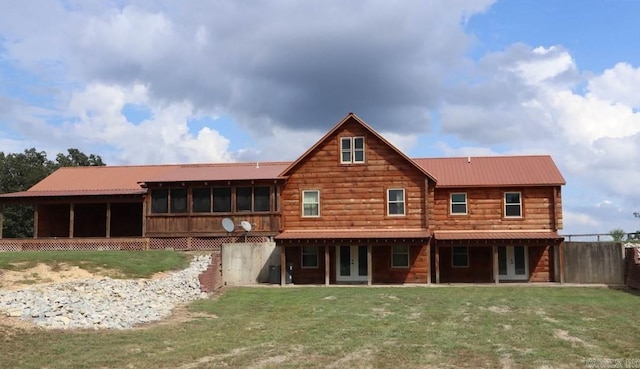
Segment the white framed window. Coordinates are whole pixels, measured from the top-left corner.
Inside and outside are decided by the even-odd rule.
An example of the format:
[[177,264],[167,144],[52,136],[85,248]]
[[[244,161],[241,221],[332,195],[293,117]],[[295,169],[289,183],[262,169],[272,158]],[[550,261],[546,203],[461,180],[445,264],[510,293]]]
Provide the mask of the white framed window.
[[302,217],[319,217],[320,215],[319,209],[320,199],[320,190],[305,190],[301,192],[303,197],[302,206]]
[[452,268],[465,268],[469,267],[469,256],[468,247],[452,247]]
[[392,257],[391,264],[392,268],[409,268],[410,264],[409,246],[403,245],[392,245]]
[[467,215],[467,193],[450,193],[450,214],[455,215]]
[[302,268],[318,268],[318,247],[312,246],[302,246],[301,255],[301,264]]
[[521,192],[504,192],[504,217],[522,217],[522,209]]
[[365,162],[365,142],[364,137],[342,137],[340,140],[340,161],[342,164],[363,163]]
[[405,189],[388,189],[387,194],[388,212],[387,210],[388,215],[393,216],[405,216]]

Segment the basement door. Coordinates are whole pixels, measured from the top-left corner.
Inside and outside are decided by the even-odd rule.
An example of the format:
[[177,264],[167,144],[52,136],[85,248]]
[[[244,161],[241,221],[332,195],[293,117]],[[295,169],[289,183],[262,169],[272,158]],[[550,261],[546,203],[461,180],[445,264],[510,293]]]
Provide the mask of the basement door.
[[340,246],[336,248],[336,281],[341,282],[365,282],[368,280],[367,275],[368,270],[367,259],[367,246]]
[[498,247],[498,258],[499,280],[528,280],[528,251],[526,246],[504,246],[502,247]]

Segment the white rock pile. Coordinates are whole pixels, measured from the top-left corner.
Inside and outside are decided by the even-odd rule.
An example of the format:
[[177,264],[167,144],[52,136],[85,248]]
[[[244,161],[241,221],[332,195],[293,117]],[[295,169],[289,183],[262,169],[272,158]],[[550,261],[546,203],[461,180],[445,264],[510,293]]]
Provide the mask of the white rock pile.
[[196,256],[187,269],[171,273],[165,277],[157,279],[124,280],[107,278],[79,280],[35,287],[14,291],[0,291],[0,313],[30,321],[41,327],[49,329],[74,329],[78,328],[103,329],[128,329],[138,324],[161,320],[169,315],[175,306],[208,296],[200,291],[199,274],[207,268],[211,262],[211,256]]

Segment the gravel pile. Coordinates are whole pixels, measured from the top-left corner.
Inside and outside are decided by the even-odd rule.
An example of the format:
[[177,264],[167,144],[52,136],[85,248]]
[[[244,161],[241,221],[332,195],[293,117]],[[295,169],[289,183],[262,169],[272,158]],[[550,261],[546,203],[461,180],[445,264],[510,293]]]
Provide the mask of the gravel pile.
[[187,269],[172,273],[160,279],[121,280],[108,278],[79,280],[29,288],[17,291],[0,291],[0,312],[10,316],[32,321],[38,326],[49,329],[67,329],[82,328],[105,329],[128,329],[135,325],[159,320],[169,316],[174,307],[200,298],[204,298],[208,295],[200,291],[198,275],[208,267],[211,262],[211,256],[196,256]]

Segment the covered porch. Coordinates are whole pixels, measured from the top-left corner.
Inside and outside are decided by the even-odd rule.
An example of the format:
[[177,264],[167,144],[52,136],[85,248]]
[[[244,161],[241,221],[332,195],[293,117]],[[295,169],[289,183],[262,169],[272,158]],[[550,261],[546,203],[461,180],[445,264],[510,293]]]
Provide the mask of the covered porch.
[[469,232],[455,231],[437,231],[434,233],[432,267],[434,271],[433,279],[436,284],[445,283],[480,283],[553,282],[564,283],[563,252],[563,238],[553,231],[473,231]]
[[363,284],[367,285],[391,283],[431,283],[429,262],[430,258],[429,233],[425,230],[318,230],[300,231],[286,231],[275,237],[276,244],[280,247],[280,264],[287,267],[281,269],[281,283],[286,284],[287,270],[292,274],[292,283],[297,284]]

